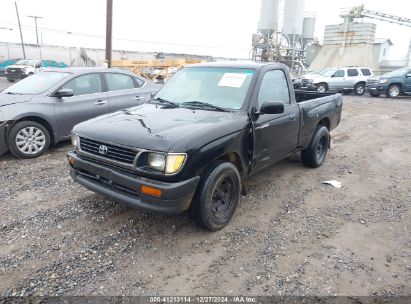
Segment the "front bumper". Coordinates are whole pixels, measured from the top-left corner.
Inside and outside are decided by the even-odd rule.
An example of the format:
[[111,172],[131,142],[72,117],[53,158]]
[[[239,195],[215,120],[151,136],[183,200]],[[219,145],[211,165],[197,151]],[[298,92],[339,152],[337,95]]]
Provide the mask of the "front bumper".
[[366,89],[365,87],[367,93],[373,92],[380,93],[386,93],[388,88],[388,85],[386,84],[375,84],[373,85],[366,85]]
[[[154,212],[170,215],[181,213],[189,208],[200,178],[196,177],[180,182],[166,182],[139,177],[127,171],[92,161],[92,160],[81,157],[76,152],[69,152],[67,156],[75,160],[70,168],[70,172],[72,179],[92,191],[103,195],[128,206]],[[143,185],[153,187],[161,190],[162,194],[161,198],[151,196],[140,193],[140,187]]]
[[7,121],[2,123],[0,123],[0,156],[7,152],[8,151],[8,147],[6,141],[6,129],[8,125]]

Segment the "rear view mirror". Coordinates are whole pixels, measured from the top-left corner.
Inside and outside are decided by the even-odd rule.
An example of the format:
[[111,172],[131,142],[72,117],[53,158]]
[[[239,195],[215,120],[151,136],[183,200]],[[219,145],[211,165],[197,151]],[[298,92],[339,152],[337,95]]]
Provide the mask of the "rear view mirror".
[[262,107],[261,105],[260,113],[265,114],[279,114],[284,112],[284,105],[282,102],[274,101],[268,101],[264,103],[263,103]]
[[74,93],[72,89],[62,89],[58,90],[55,94],[56,97],[70,97],[74,95]]

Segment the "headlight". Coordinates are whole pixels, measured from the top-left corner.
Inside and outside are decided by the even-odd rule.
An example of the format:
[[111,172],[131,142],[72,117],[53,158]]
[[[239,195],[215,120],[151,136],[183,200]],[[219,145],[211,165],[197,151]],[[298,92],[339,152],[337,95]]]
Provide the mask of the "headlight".
[[388,79],[383,79],[379,80],[379,83],[383,84],[388,82]]
[[165,173],[166,174],[173,174],[179,172],[182,167],[184,163],[186,158],[186,154],[182,153],[160,154],[162,153],[148,153],[148,166],[152,168]]
[[164,171],[165,167],[166,160],[165,157],[166,157],[165,154],[155,153],[149,153],[148,156],[148,166],[152,168],[160,171]]
[[80,139],[77,134],[72,133],[71,136],[71,141],[72,145],[74,148],[74,150],[78,150],[80,146]]

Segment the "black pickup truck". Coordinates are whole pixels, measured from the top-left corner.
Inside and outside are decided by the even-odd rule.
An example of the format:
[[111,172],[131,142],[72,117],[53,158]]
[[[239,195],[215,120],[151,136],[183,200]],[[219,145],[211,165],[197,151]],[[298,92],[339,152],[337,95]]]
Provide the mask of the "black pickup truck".
[[255,173],[283,159],[295,151],[301,151],[302,162],[309,167],[318,167],[323,163],[330,145],[330,133],[340,122],[342,107],[342,95],[294,90],[286,65],[274,63],[230,62],[199,64],[184,68],[165,84],[151,101],[139,106],[99,117],[74,126],[72,138],[74,150],[68,153],[71,175],[75,181],[87,188],[129,206],[167,214],[178,214],[190,208],[195,221],[202,227],[212,231],[220,229],[227,224],[233,215],[241,193],[245,191],[243,181]]

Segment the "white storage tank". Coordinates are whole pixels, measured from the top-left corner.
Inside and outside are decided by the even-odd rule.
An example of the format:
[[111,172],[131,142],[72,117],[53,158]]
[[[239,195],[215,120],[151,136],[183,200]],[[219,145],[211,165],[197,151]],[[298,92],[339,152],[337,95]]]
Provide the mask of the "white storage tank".
[[277,28],[278,16],[278,12],[279,0],[261,0],[260,16],[259,25],[259,31],[264,34],[271,33],[273,33]]
[[302,35],[303,22],[304,16],[304,12],[305,0],[286,0],[285,3],[284,10],[283,33],[291,38],[293,35],[300,36]]
[[305,43],[314,39],[314,35],[315,29],[316,18],[315,14],[306,14],[303,19],[302,36]]

